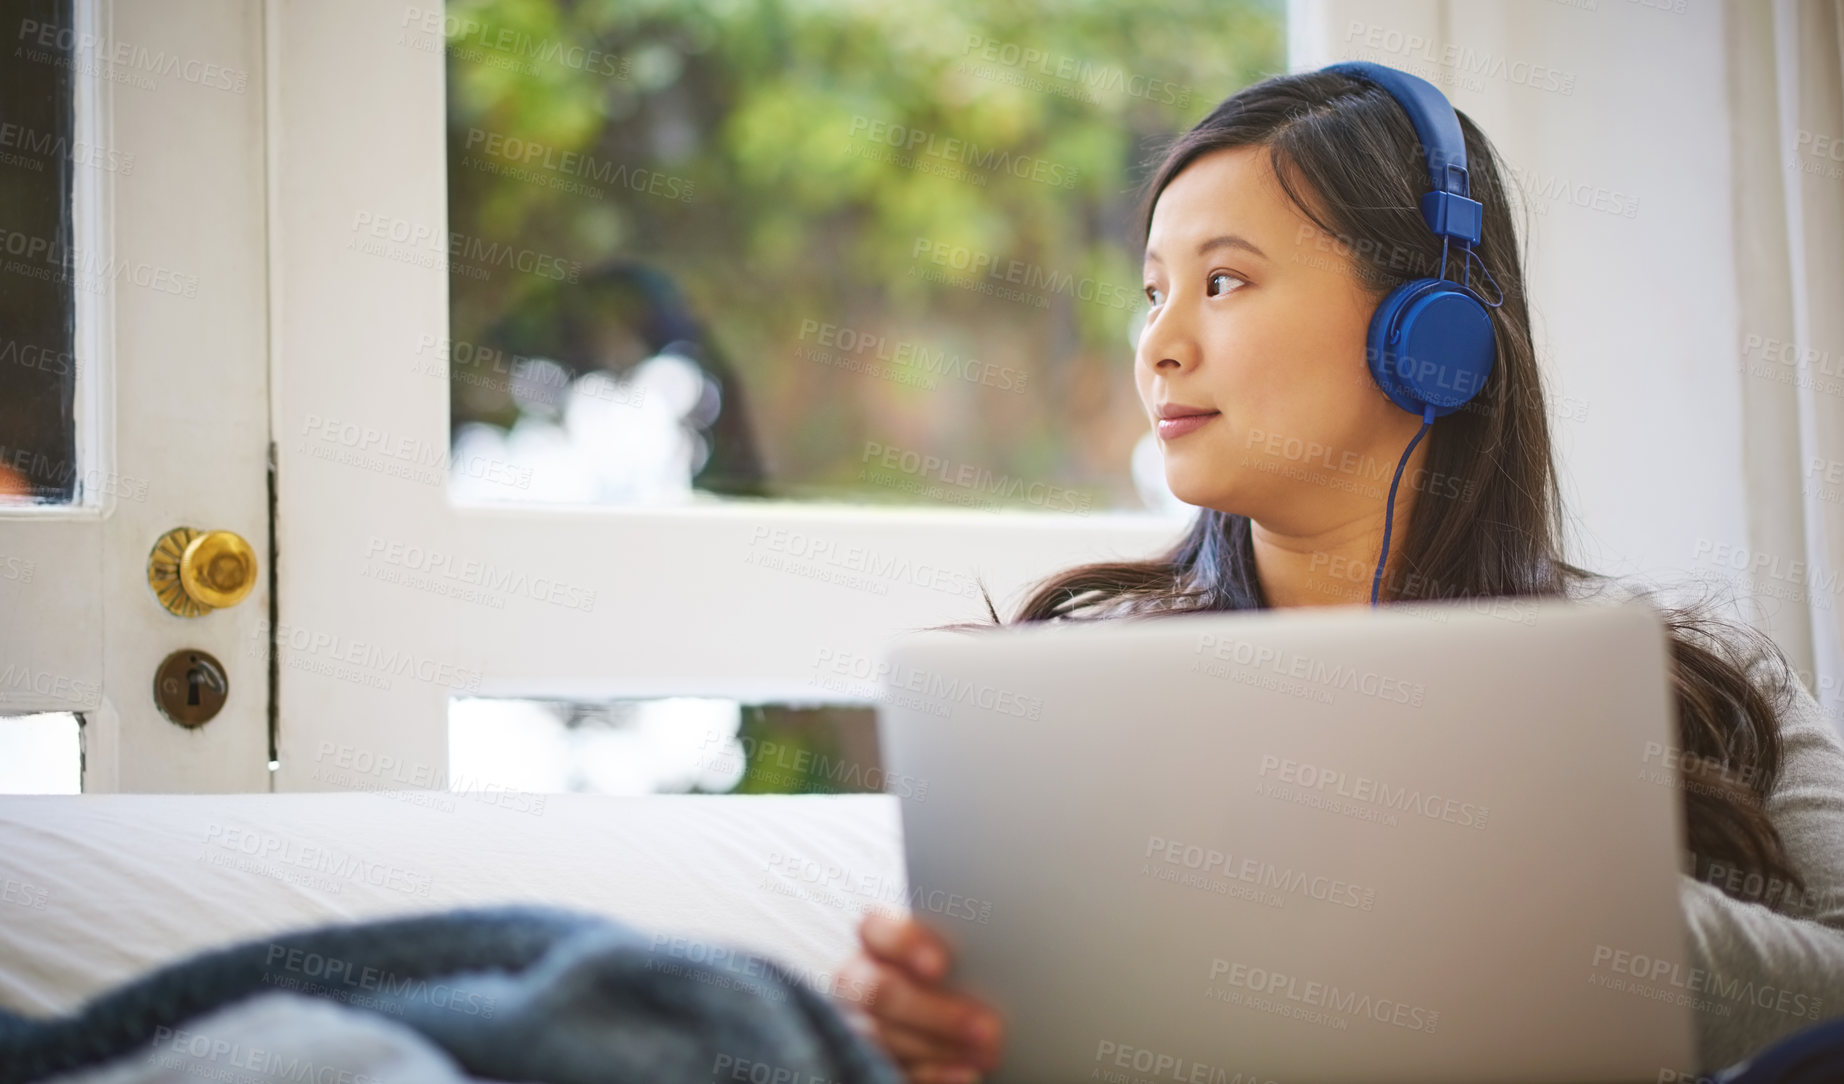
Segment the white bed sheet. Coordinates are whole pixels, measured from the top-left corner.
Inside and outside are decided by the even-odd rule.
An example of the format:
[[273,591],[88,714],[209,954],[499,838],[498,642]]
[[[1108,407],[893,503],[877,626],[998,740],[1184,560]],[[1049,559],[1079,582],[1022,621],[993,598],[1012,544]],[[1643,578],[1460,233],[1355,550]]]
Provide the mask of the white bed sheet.
[[821,987],[854,948],[857,918],[872,905],[904,909],[905,886],[897,799],[885,795],[608,797],[577,795],[462,797],[435,792],[196,796],[126,795],[0,798],[0,1006],[35,1014],[62,1013],[110,986],[204,948],[321,922],[426,912],[461,905],[533,901],[609,915],[655,933],[687,939],[673,950],[694,957],[718,946],[749,948],[778,959]]

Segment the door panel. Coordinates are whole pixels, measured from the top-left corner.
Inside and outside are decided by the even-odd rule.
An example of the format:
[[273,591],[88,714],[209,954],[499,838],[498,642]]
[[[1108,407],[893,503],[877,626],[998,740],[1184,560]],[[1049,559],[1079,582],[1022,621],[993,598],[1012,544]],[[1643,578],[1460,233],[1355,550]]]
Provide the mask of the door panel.
[[[0,557],[31,562],[31,580],[0,578],[0,663],[34,674],[27,688],[0,689],[0,714],[55,709],[84,713],[85,789],[152,791],[268,790],[268,668],[238,660],[238,646],[260,626],[269,607],[267,293],[262,10],[235,0],[198,0],[158,5],[77,3],[68,20],[21,18],[16,63],[66,65],[74,72],[76,136],[65,155],[72,162],[74,242],[43,269],[71,283],[75,298],[79,503],[57,508],[0,509]],[[180,526],[236,531],[260,557],[258,586],[241,604],[189,619],[167,613],[148,584],[148,556],[163,533]],[[154,672],[164,657],[180,649],[205,649],[228,665],[229,694],[220,715],[196,729],[173,724],[154,706]]]

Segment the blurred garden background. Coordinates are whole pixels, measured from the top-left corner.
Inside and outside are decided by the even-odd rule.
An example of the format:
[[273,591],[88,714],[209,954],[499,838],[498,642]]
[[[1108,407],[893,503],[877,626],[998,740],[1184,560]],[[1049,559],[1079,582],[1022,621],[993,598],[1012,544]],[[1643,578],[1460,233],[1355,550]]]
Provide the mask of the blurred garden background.
[[457,497],[628,503],[748,497],[1032,508],[1054,513],[1156,504],[1129,466],[1149,427],[1133,393],[1131,340],[1141,315],[1136,189],[1159,148],[1244,84],[1285,69],[1284,14],[1279,0],[1152,0],[1148,3],[819,0],[453,0],[440,29],[448,61],[451,335],[431,353],[450,370],[457,458],[483,452],[533,467],[520,489],[457,477]]

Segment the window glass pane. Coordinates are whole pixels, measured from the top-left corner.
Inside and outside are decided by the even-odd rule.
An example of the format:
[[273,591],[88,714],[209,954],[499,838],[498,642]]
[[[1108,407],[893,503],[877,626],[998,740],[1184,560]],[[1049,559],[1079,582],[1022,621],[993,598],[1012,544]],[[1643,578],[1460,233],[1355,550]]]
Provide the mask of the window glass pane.
[[0,794],[76,794],[81,792],[81,767],[80,724],[77,716],[69,713],[44,713],[24,716],[0,716]]
[[72,88],[72,34],[70,0],[0,0],[0,26],[10,43],[6,64],[0,64],[0,506],[68,503],[79,498],[80,467],[77,452],[73,273],[71,198],[73,169],[94,168],[90,152],[75,139]]
[[746,704],[726,699],[676,697],[591,704],[510,699],[464,698],[451,700],[448,790],[469,794],[580,792],[619,795],[708,793],[779,794],[881,792],[886,788],[877,747],[874,708],[868,705],[804,704]]
[[[445,13],[410,21],[407,47],[447,48],[450,328],[423,337],[406,363],[451,385],[455,497],[646,504],[724,495],[1077,511],[1163,506],[1169,497],[1131,376],[1133,334],[1142,313],[1134,192],[1148,158],[1232,91],[1286,65],[1280,0],[1168,0],[1132,5],[989,4],[984,0],[748,0],[727,4],[452,0]],[[440,235],[405,223],[376,223],[377,244]]]

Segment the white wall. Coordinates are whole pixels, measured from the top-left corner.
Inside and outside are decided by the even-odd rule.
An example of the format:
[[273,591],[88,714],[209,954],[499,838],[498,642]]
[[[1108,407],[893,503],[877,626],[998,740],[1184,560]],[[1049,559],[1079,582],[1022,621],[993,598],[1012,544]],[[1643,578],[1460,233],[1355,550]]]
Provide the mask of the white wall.
[[1290,65],[1296,71],[1342,60],[1368,60],[1408,70],[1433,82],[1484,129],[1525,191],[1529,211],[1524,238],[1536,345],[1546,376],[1574,557],[1596,570],[1670,581],[1686,574],[1711,575],[1711,543],[1747,544],[1744,491],[1729,126],[1721,9],[1709,0],[1605,0],[1450,3],[1433,0],[1292,0],[1289,7]]

